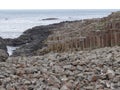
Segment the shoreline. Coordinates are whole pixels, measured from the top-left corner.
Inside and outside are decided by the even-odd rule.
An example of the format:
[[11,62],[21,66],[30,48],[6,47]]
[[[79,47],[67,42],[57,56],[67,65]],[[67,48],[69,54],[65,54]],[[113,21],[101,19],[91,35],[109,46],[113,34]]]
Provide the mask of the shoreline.
[[[59,11],[59,10],[50,10],[50,11],[49,10],[41,11],[39,10],[37,11],[37,10],[34,12],[34,10],[29,10],[29,13],[31,15],[33,14],[33,16],[37,14],[37,17],[36,18],[33,18],[33,20],[31,21],[31,19],[30,18],[28,18],[27,19],[25,18],[26,17],[26,13],[28,13],[27,10],[24,11],[24,10],[23,11],[22,10],[20,12],[16,10],[14,11],[14,10],[12,11],[11,10],[6,10],[6,11],[3,10],[2,12],[0,11],[1,13],[0,13],[1,17],[3,17],[3,18],[8,18],[7,22],[6,22],[6,19],[4,23],[7,25],[6,27],[9,27],[9,25],[8,24],[10,24],[10,27],[12,27],[12,28],[6,28],[4,27],[4,28],[0,27],[0,29],[6,31],[7,29],[8,31],[11,30],[12,31],[16,29],[16,31],[21,30],[24,31],[32,27],[34,27],[30,24],[30,26],[26,28],[21,28],[21,27],[25,27],[20,23],[19,22],[21,22],[21,20],[27,20],[27,21],[25,21],[25,22],[29,23],[29,22],[35,21],[33,23],[39,23],[39,26],[42,22],[38,21],[46,18],[58,18],[61,19],[63,22],[65,18],[65,21],[67,20],[68,21],[68,19],[71,19],[69,17],[72,17],[73,19],[72,20],[74,20],[74,19],[77,20],[77,19],[84,19],[89,17],[89,18],[94,18],[94,17],[97,17],[98,18],[98,17],[102,17],[108,15],[109,13],[113,11],[116,11],[116,10],[106,10],[104,12],[101,12],[102,10],[100,11],[100,14],[97,14],[97,16],[96,16],[95,12],[96,13],[95,10],[85,10],[85,11],[84,10],[70,10],[68,11],[69,14],[67,14],[67,12],[64,14],[61,15],[62,12],[64,12],[64,10],[62,11],[62,10]],[[18,22],[19,26],[16,27],[16,25],[15,25],[16,23],[14,23],[13,21],[14,21],[14,18],[17,19],[18,21],[15,22]],[[48,11],[53,13],[53,14],[50,13],[50,15],[44,16],[44,13],[47,13]],[[87,11],[89,11],[90,15],[87,16],[85,13],[87,13]],[[21,16],[21,13],[23,14],[23,13],[25,13],[25,16],[23,15],[24,17]],[[3,21],[2,20],[0,24],[2,24],[1,26],[4,26],[4,24],[2,24]],[[12,21],[10,21],[11,23],[6,23],[9,22],[9,20],[12,20]],[[43,14],[43,15],[38,16],[39,14]],[[74,14],[71,13],[69,12],[74,12]],[[38,24],[35,25],[34,26],[38,26]],[[57,11],[57,14],[54,12]],[[10,17],[8,17],[10,13]],[[17,13],[20,15],[17,15]],[[28,14],[27,14],[27,17],[28,17]],[[48,22],[48,21],[45,21],[45,22]],[[54,13],[56,14],[54,15]],[[7,14],[7,16],[5,14]],[[13,22],[13,24],[11,24]],[[19,27],[20,25],[21,27]],[[3,13],[3,12],[5,12]],[[32,14],[31,13],[32,12]],[[77,14],[77,13],[79,13]],[[14,15],[15,14],[15,16]],[[57,15],[55,16],[55,15]],[[10,17],[12,17],[10,18]],[[30,21],[28,22],[28,21]],[[45,24],[43,23],[43,24]],[[98,10],[99,11],[99,10]],[[83,11],[84,11],[84,12]],[[90,12],[91,11],[91,12]],[[34,12],[34,13],[33,13]],[[97,12],[98,13],[98,12]],[[46,15],[46,14],[45,14]],[[2,16],[3,15],[3,16]],[[67,16],[66,16],[67,15]],[[76,15],[77,15],[77,16]],[[85,16],[84,15],[85,15]],[[14,17],[13,17],[14,16]],[[16,17],[15,17],[16,16]],[[44,16],[44,17],[43,16]],[[84,16],[84,17],[83,17]],[[18,17],[18,18],[17,18]],[[64,18],[63,18],[64,17]],[[13,20],[12,19],[13,19]],[[50,21],[51,22],[51,21]],[[61,22],[61,21],[60,21]],[[24,22],[23,22],[24,23]],[[21,25],[22,25],[22,26]]]
[[[43,26],[39,26],[33,27],[23,32],[23,34],[17,38],[13,39],[7,38],[9,39],[4,39],[0,38],[0,90],[57,90],[112,90],[119,90],[120,88],[120,31],[120,10],[119,12],[115,12],[111,14],[106,17],[97,19],[87,19],[79,21],[67,21],[55,24],[52,24]],[[7,45],[12,46],[20,46],[13,53],[11,56],[8,55],[7,50]]]
[[[38,26],[43,27],[41,26],[46,27],[52,25],[58,25],[62,23],[68,22],[69,23],[80,22],[85,20],[89,20],[90,19],[82,19],[84,20],[80,19],[82,20],[78,20],[68,21],[63,21],[55,23],[53,23],[46,25],[42,25],[36,26],[29,28],[23,32],[21,32],[21,34],[15,38],[2,38],[5,39],[14,39],[18,38],[26,31],[30,29],[36,27],[40,27]],[[12,55],[13,51],[14,50],[16,49],[13,49],[17,46],[13,46],[9,45],[11,46],[8,45],[8,51],[9,55]],[[93,19],[101,19],[99,18],[91,18],[90,20]],[[11,48],[9,48],[10,46]],[[12,47],[13,47],[14,48],[12,48]],[[9,51],[10,50],[12,51]]]
[[[4,39],[6,44],[9,46],[13,46],[14,47],[18,46],[19,48],[13,52],[13,55],[35,55],[33,54],[38,55],[48,53],[51,51],[55,51],[62,52],[66,51],[70,50],[72,51],[77,50],[82,50],[84,47],[89,48],[103,47],[103,45],[98,45],[98,42],[94,41],[89,43],[96,43],[97,47],[85,46],[80,46],[80,44],[76,43],[80,40],[79,38],[83,39],[83,40],[85,39],[81,37],[85,37],[86,39],[84,40],[87,42],[83,42],[84,45],[88,42],[87,46],[89,44],[88,39],[92,37],[89,37],[94,34],[92,33],[96,33],[96,34],[101,40],[100,35],[97,34],[99,30],[101,33],[105,33],[107,31],[109,32],[108,28],[110,28],[108,24],[109,20],[109,16],[110,18],[112,14],[111,14],[107,16],[102,18],[98,18],[86,19],[81,20],[67,21],[63,21],[59,23],[55,23],[47,25],[36,26],[26,30],[27,31],[24,31],[22,35],[21,35],[17,38],[13,39],[7,38],[9,39]],[[110,43],[110,41],[103,41],[106,43]],[[111,44],[104,46],[112,46],[112,42]],[[56,41],[60,43],[56,43],[53,41]],[[71,42],[73,43],[71,47]],[[73,37],[73,38],[70,40],[71,37]],[[62,42],[61,40],[63,40],[63,44]],[[67,50],[67,46],[69,49]],[[115,23],[116,25],[118,24],[116,23]],[[87,36],[89,38],[86,38]],[[104,39],[109,39],[107,38],[106,38]],[[73,39],[75,39],[76,40],[72,40]],[[114,23],[113,26],[114,28]],[[110,33],[112,34],[111,31]],[[106,35],[105,38],[107,35],[106,33]],[[101,43],[100,41],[99,43]],[[47,48],[46,46],[47,44]],[[78,32],[80,33],[77,33]],[[69,44],[66,44],[67,43]]]

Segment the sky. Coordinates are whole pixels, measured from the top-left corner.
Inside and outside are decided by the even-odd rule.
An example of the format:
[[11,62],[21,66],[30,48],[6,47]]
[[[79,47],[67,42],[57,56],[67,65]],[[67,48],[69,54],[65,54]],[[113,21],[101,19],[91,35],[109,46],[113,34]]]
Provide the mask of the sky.
[[0,0],[0,9],[120,9],[120,0]]

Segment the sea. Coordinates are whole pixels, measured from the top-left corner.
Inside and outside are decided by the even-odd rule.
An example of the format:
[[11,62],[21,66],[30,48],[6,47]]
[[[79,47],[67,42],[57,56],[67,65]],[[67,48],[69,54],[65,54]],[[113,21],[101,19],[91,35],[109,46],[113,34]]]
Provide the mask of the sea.
[[[40,10],[0,10],[0,37],[5,38],[16,38],[20,36],[24,31],[35,26],[46,25],[52,24],[54,23],[58,23],[64,21],[70,21],[86,19],[95,18],[100,18],[105,17],[113,12],[118,11],[120,10],[116,9],[68,9],[70,10],[64,9],[52,9],[46,10],[48,9],[44,9]],[[8,50],[8,52],[11,56],[13,50],[14,50],[18,47],[15,47],[7,46]],[[49,18],[56,18],[58,19],[48,20],[46,19]]]

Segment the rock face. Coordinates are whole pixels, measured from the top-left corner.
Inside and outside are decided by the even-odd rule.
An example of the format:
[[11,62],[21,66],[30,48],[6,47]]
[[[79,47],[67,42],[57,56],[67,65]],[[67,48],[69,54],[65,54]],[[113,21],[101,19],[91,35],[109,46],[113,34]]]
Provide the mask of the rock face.
[[111,48],[109,47],[98,49],[97,49],[90,51],[83,51],[68,53],[50,53],[42,56],[22,57],[9,57],[6,62],[1,62],[0,65],[0,90],[120,90],[120,47],[116,46]]

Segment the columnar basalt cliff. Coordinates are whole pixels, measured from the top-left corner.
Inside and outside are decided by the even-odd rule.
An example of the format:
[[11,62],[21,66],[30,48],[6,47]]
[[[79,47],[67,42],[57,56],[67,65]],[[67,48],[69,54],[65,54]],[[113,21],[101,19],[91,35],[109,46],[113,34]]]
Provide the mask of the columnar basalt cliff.
[[120,44],[119,36],[120,30],[120,12],[115,12],[113,13],[107,17],[101,18],[91,19],[87,19],[76,21],[69,21],[63,22],[56,24],[49,25],[45,26],[39,26],[31,28],[26,31],[19,37],[15,39],[5,39],[7,45],[15,46],[19,46],[21,47],[14,51],[13,55],[34,55],[38,55],[47,53],[52,51],[55,52],[60,52],[73,51],[86,50],[103,47],[118,45]]
[[89,50],[97,48],[106,47],[118,45],[120,45],[120,30],[105,30],[103,31],[91,31],[87,36],[83,37],[78,37],[70,38],[65,40],[63,39],[64,41],[61,40],[61,37],[58,37],[57,40],[53,40],[50,42],[49,40],[48,45],[48,49],[46,50],[58,52],[73,51],[85,50]]

